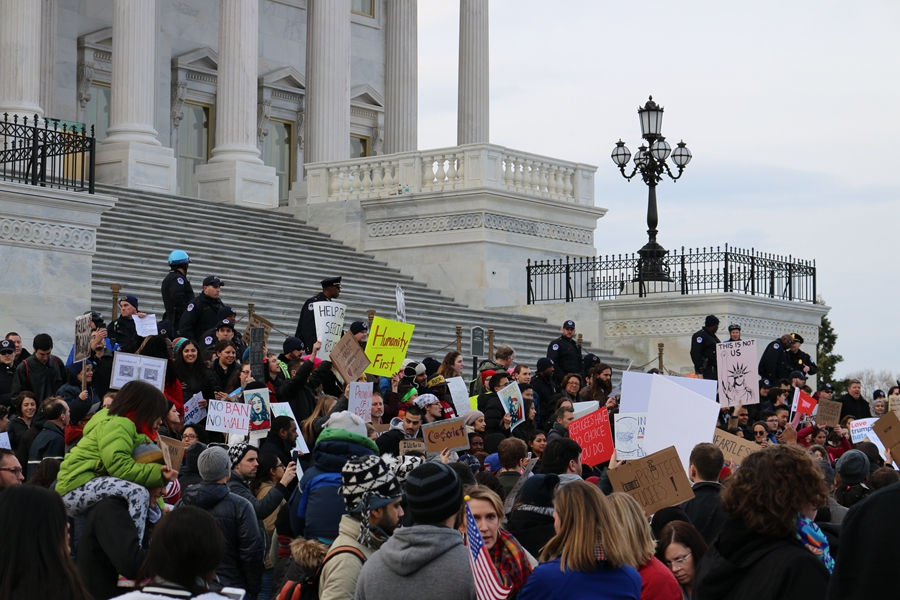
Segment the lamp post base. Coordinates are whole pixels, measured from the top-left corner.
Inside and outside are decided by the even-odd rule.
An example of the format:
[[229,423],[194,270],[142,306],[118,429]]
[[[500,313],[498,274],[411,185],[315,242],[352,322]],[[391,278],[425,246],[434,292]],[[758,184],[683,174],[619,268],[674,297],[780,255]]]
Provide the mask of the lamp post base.
[[639,272],[635,274],[635,281],[641,280],[645,281],[661,281],[670,282],[674,281],[669,274],[669,268],[666,262],[666,258],[668,251],[655,241],[650,241],[637,252],[641,258]]

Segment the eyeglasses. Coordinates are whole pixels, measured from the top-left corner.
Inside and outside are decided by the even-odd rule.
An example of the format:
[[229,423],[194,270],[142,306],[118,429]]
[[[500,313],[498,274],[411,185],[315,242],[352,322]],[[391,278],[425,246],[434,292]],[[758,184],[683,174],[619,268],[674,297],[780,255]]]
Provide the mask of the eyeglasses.
[[673,570],[680,570],[684,568],[684,565],[687,559],[691,557],[692,553],[690,553],[683,557],[674,560],[670,562],[668,561],[665,563],[667,567]]
[[191,434],[187,434],[182,436],[182,440],[197,440],[199,436]]
[[12,473],[17,476],[23,474],[23,468],[19,467],[6,467],[4,468],[0,468],[0,471],[7,471]]

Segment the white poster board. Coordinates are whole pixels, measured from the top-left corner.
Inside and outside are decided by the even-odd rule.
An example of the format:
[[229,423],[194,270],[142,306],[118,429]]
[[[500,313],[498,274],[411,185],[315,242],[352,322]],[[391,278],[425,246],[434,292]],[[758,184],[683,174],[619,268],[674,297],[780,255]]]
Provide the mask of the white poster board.
[[402,322],[407,322],[406,313],[405,297],[405,293],[399,284],[397,284],[396,289],[396,320]]
[[714,380],[710,380],[642,373],[628,371],[623,373],[622,380],[622,391],[620,401],[620,412],[635,413],[648,412],[649,397],[652,383],[656,378],[662,378],[712,401],[716,401],[718,383]]
[[[299,429],[300,425],[293,413],[289,403],[287,402],[278,402],[270,404],[274,418],[280,416],[287,416],[292,419]],[[310,451],[302,434],[299,434],[295,444],[295,448],[304,454],[309,454]]]
[[145,381],[157,387],[160,391],[164,391],[166,370],[168,362],[166,359],[162,359],[119,352],[114,353],[113,371],[110,385],[110,389],[119,389],[130,381],[137,380]]
[[716,345],[719,401],[721,406],[730,407],[740,405],[746,406],[760,403],[757,374],[758,361],[757,356],[756,340],[742,340],[720,343]]
[[573,420],[576,420],[599,409],[600,406],[599,401],[582,401],[573,403],[573,407],[574,413]]
[[644,440],[646,428],[647,417],[646,413],[619,413],[614,415],[614,425],[616,456],[617,460],[629,460],[646,457],[647,453],[644,448]]
[[870,417],[851,421],[849,425],[851,440],[854,444],[867,440],[873,443],[878,449],[880,455],[885,458],[884,453],[885,449],[884,445],[872,427],[879,417]]
[[467,387],[465,381],[462,377],[454,377],[446,379],[446,382],[453,401],[455,411],[458,416],[462,417],[472,410]]
[[209,399],[208,404],[208,409],[206,430],[244,436],[248,434],[250,423],[250,405],[241,403]]
[[343,326],[346,307],[343,303],[324,301],[311,304],[314,313],[317,339],[323,343],[316,357],[326,361],[330,360],[329,356],[334,347],[343,335]]
[[359,417],[365,422],[370,423],[371,417],[373,390],[373,384],[369,382],[351,382],[349,388],[348,411]]
[[137,335],[143,337],[153,336],[158,334],[158,330],[156,316],[155,314],[150,314],[142,318],[137,315],[132,316],[135,326]]
[[11,450],[11,445],[8,432],[0,433],[0,448]]
[[187,401],[184,406],[184,425],[187,426],[201,422],[207,416],[207,412],[206,408],[201,408],[199,404],[203,399],[202,392],[198,392]]

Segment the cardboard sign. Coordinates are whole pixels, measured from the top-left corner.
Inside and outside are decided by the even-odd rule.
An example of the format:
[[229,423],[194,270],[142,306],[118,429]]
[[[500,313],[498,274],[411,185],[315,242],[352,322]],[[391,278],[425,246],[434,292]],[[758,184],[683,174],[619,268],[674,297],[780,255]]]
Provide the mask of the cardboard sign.
[[427,455],[427,447],[425,441],[419,437],[414,439],[405,439],[400,441],[399,445],[400,455],[402,456],[410,452],[419,452],[423,455]]
[[726,461],[732,460],[738,467],[744,458],[750,454],[759,450],[762,447],[752,441],[744,439],[724,431],[716,427],[713,442],[722,452]]
[[398,372],[403,361],[406,357],[409,345],[415,326],[410,324],[390,320],[375,316],[371,326],[365,352],[371,363],[365,372],[380,376],[391,377]]
[[888,411],[893,413],[900,417],[900,395],[891,395],[888,399]]
[[264,328],[264,341],[267,341],[271,332],[274,327],[273,323],[255,313],[250,316],[246,327],[242,335],[242,339],[245,345],[249,345],[251,341],[250,334],[250,330],[254,328]]
[[842,406],[840,402],[824,399],[819,399],[818,406],[818,410],[816,420],[816,424],[821,427],[834,427],[840,425],[840,417]]
[[244,400],[246,404],[250,406],[249,425],[249,438],[252,440],[266,437],[271,428],[271,409],[269,403],[269,391],[266,387],[247,391],[244,392]]
[[455,411],[458,416],[463,417],[472,410],[469,399],[468,389],[466,385],[465,380],[461,377],[453,377],[445,380],[452,399]]
[[355,381],[364,373],[370,364],[370,360],[366,355],[362,348],[351,333],[347,331],[333,348],[329,356],[333,366],[338,372],[345,383]]
[[349,390],[349,399],[348,411],[359,417],[365,422],[370,423],[371,419],[373,391],[373,384],[368,382],[351,382]]
[[206,430],[245,436],[248,432],[250,425],[250,405],[236,402],[229,402],[210,399],[208,403],[208,409]]
[[716,403],[718,385],[715,380],[698,379],[687,377],[676,377],[627,371],[622,374],[620,406],[621,412],[634,413],[648,412],[649,398],[653,381],[660,378],[693,392]]
[[454,418],[422,425],[423,436],[428,453],[439,453],[445,449],[452,451],[466,450],[470,448],[467,430],[463,417]]
[[317,339],[323,343],[316,357],[322,360],[329,360],[329,355],[342,336],[344,319],[346,308],[344,304],[328,301],[311,303],[315,321]]
[[643,447],[647,418],[646,413],[619,413],[614,415],[615,445],[617,460],[630,460],[645,457],[647,454]]
[[180,469],[185,452],[185,446],[183,441],[160,435],[158,437],[158,444],[163,453],[167,468],[178,471]]
[[137,315],[132,316],[135,325],[137,336],[144,337],[153,336],[158,334],[158,327],[155,313],[142,318]]
[[573,422],[569,422],[569,437],[578,443],[582,450],[581,462],[588,467],[592,467],[609,460],[614,449],[613,439],[610,429],[608,411],[605,406]]
[[[287,401],[282,403],[270,403],[273,419],[280,416],[287,416],[292,419],[299,429],[300,425],[292,411],[290,404]],[[295,443],[295,448],[304,454],[309,454],[310,451],[303,436],[299,434]]]
[[9,434],[6,432],[2,432],[0,435],[0,448],[11,450],[11,444],[9,438]]
[[80,362],[90,357],[91,314],[79,316],[75,320],[75,345],[73,358],[73,362]]
[[389,430],[391,427],[390,423],[383,423],[379,424],[371,423],[376,433],[380,434],[384,432]]
[[[900,425],[900,418],[891,411],[877,420],[873,426],[873,430],[877,435],[885,447],[891,449],[893,456],[895,448],[900,451]],[[900,460],[900,452],[898,453],[898,460]]]
[[405,293],[399,284],[396,285],[396,319],[400,322],[407,322],[406,314]]
[[654,514],[660,509],[680,504],[694,497],[690,482],[684,470],[677,451],[674,447],[670,447],[643,458],[628,462],[608,471],[609,478],[614,492],[624,492],[636,499],[648,516]]
[[265,359],[265,330],[262,328],[250,328],[249,361],[252,377],[257,381],[265,381],[265,371],[266,367],[264,363]]
[[524,400],[517,383],[515,381],[497,392],[505,412],[511,415],[510,432],[525,421],[524,406]]
[[863,441],[868,437],[872,442],[870,434],[874,425],[878,418],[874,417],[870,417],[851,421],[849,425],[851,440],[854,444]]
[[729,407],[739,405],[745,406],[760,403],[759,396],[757,373],[757,349],[755,340],[739,340],[716,344],[716,353],[718,380],[718,394],[720,405]]
[[203,397],[202,392],[198,392],[185,403],[184,408],[184,425],[186,426],[198,423],[206,417],[208,411],[204,408],[201,408],[199,404]]
[[165,383],[165,377],[168,360],[119,352],[113,354],[114,359],[112,376],[110,384],[110,389],[119,389],[130,381],[137,380],[145,381],[157,387],[160,391],[164,391]]

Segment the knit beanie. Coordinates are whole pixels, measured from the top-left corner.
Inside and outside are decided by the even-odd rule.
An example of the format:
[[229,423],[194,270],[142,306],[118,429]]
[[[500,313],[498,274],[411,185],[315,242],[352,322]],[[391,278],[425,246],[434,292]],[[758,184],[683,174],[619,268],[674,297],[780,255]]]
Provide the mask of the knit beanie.
[[349,513],[358,513],[364,510],[364,505],[368,505],[369,510],[380,508],[402,497],[402,490],[399,482],[394,474],[380,457],[373,455],[353,456],[342,468],[341,477],[342,484],[340,490]]
[[395,460],[392,466],[395,475],[401,484],[405,484],[409,473],[417,467],[425,463],[425,459],[423,457],[407,454],[399,457]]
[[237,464],[244,458],[249,451],[253,450],[257,450],[257,448],[244,442],[239,442],[229,447],[227,453],[230,459],[231,469],[234,469]]
[[464,418],[465,424],[468,426],[474,426],[475,422],[480,418],[484,418],[484,413],[480,411],[476,410],[471,410],[467,412]]
[[165,462],[162,450],[157,445],[149,443],[141,444],[134,448],[132,455],[135,462],[142,464],[148,464],[152,463],[165,464]]
[[470,454],[461,454],[457,462],[464,464],[470,468],[473,474],[478,473],[481,469],[481,464],[479,460],[474,456]]
[[368,437],[368,434],[365,423],[360,417],[348,411],[342,411],[332,414],[326,422],[324,428],[338,429],[359,435],[363,437]]
[[177,337],[173,342],[173,352],[176,357],[181,347],[189,340],[184,337]]
[[559,476],[555,474],[539,474],[531,477],[527,480],[523,486],[521,494],[521,499],[524,504],[542,507],[553,507],[554,492],[559,484]]
[[211,446],[201,453],[197,461],[198,469],[200,475],[204,482],[214,482],[230,474],[231,470],[231,463],[228,452],[223,448],[219,446]]
[[868,458],[863,452],[854,449],[846,452],[840,457],[836,463],[836,470],[841,479],[841,482],[848,486],[858,484],[863,482],[869,474],[869,462]]
[[430,462],[416,468],[407,476],[406,489],[408,504],[414,523],[419,524],[437,524],[442,523],[459,511],[463,501],[462,486],[458,477],[454,471],[445,465],[434,462]]

